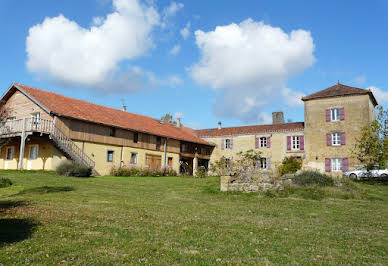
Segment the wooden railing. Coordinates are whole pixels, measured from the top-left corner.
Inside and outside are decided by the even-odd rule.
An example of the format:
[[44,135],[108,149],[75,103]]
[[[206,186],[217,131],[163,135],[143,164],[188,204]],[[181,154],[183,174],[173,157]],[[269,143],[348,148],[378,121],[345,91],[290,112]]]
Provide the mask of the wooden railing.
[[23,131],[28,132],[37,132],[42,133],[49,134],[51,138],[55,141],[57,145],[72,157],[72,159],[87,166],[94,168],[96,163],[78,146],[64,133],[56,126],[52,120],[31,118],[24,118],[26,119],[10,120],[1,123],[0,130],[0,135],[10,135],[22,133]]

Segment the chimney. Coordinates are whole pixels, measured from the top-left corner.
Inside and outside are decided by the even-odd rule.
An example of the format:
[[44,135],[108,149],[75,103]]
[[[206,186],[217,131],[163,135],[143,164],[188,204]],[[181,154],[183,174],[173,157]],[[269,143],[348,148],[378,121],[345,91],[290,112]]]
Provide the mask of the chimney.
[[177,123],[176,125],[179,129],[181,126],[181,118],[177,118]]
[[280,124],[284,123],[284,113],[282,112],[273,112],[272,115],[272,123],[275,124]]
[[125,112],[127,111],[127,106],[125,105],[122,106],[122,111],[126,111]]
[[218,123],[218,130],[222,129],[222,124],[220,120]]

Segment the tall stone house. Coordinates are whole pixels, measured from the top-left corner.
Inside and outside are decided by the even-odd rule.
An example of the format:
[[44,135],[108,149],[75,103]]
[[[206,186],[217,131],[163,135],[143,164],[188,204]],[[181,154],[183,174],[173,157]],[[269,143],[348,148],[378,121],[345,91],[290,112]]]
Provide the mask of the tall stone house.
[[348,169],[357,167],[359,163],[353,158],[351,152],[361,128],[375,119],[375,107],[377,103],[371,91],[338,84],[326,89],[302,98],[304,102],[305,122],[285,123],[283,112],[273,112],[273,124],[222,128],[221,122],[216,128],[194,130],[183,126],[179,121],[176,125],[157,119],[99,105],[67,97],[47,91],[20,84],[14,82],[2,97],[2,101],[8,111],[7,121],[2,123],[0,129],[0,169],[54,170],[63,160],[71,160],[92,167],[96,174],[107,175],[113,166],[120,167],[131,165],[154,168],[170,167],[179,172],[185,171],[191,174],[195,173],[199,166],[209,167],[210,163],[219,160],[223,155],[231,164],[236,157],[238,152],[253,149],[261,152],[262,158],[258,163],[259,167],[273,171],[285,157],[294,157],[302,161],[304,169],[314,169],[336,175],[340,174]]

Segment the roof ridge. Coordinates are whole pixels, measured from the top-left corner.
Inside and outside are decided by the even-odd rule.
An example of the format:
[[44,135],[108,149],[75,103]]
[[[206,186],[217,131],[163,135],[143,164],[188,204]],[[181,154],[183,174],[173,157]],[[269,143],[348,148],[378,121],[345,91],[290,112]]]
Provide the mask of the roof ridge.
[[[240,126],[228,127],[222,127],[221,130],[224,129],[240,128],[249,127],[269,126],[274,126],[285,125],[296,124],[305,123],[302,121],[298,122],[289,122],[277,124],[265,124],[247,125]],[[194,131],[211,130],[218,130],[218,128],[205,128],[203,129],[198,129]]]

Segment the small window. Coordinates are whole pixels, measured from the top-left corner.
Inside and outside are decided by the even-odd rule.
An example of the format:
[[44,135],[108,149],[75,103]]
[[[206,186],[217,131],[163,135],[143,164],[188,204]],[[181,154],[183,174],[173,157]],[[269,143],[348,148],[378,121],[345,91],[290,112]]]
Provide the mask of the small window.
[[39,124],[40,122],[40,112],[35,112],[37,113],[31,113],[31,120],[33,124]]
[[150,135],[146,134],[142,134],[142,141],[145,143],[150,143]]
[[225,148],[227,149],[231,149],[232,148],[231,139],[225,139]]
[[133,142],[136,143],[138,143],[138,133],[136,132],[134,132],[133,138]]
[[8,147],[6,153],[6,160],[13,160],[14,158],[14,154],[15,148],[13,147]]
[[172,157],[168,157],[168,165],[171,169],[173,166],[173,158]]
[[187,152],[188,148],[187,150],[187,144],[183,143],[181,145],[181,151],[183,152]]
[[156,149],[160,149],[161,144],[162,140],[161,142],[161,137],[157,136],[156,141]]
[[292,150],[299,150],[300,148],[300,137],[298,136],[292,136]]
[[133,152],[131,153],[130,164],[137,164],[137,160],[138,154]]
[[331,109],[331,121],[339,121],[340,119],[340,110],[337,108],[333,109]]
[[109,135],[110,136],[115,137],[116,133],[116,129],[115,128],[110,128]]
[[107,162],[113,162],[114,153],[115,152],[110,150],[108,151],[107,152]]
[[29,160],[34,160],[38,159],[39,147],[38,145],[32,145],[31,147],[30,145],[29,152]]
[[267,147],[267,138],[265,137],[260,137],[260,147]]
[[333,133],[332,136],[332,145],[341,145],[341,134],[339,133]]
[[337,171],[335,172],[342,171],[342,159],[340,158],[333,158],[332,160],[331,158],[332,166],[332,171]]
[[266,169],[267,167],[267,159],[265,158],[261,158],[260,161],[260,166],[262,169]]

